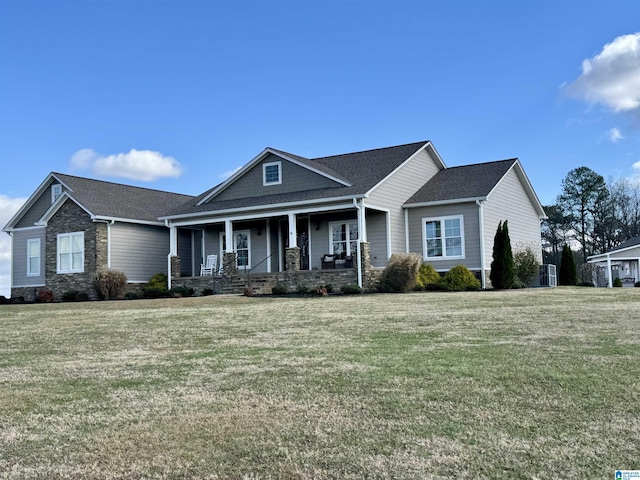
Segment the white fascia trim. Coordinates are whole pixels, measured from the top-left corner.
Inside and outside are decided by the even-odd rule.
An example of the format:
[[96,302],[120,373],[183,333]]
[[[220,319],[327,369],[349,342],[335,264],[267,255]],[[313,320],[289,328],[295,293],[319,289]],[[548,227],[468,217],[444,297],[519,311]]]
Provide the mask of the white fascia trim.
[[67,198],[74,202],[92,218],[95,216],[92,213],[80,203],[72,197],[65,191],[58,199],[43,215],[36,223],[36,225],[46,226],[48,221],[52,218],[55,213],[59,210]]
[[47,285],[44,283],[40,284],[36,284],[24,285],[12,285],[11,288],[19,288],[38,287],[44,287]]
[[368,196],[360,194],[338,197],[333,197],[316,199],[303,201],[289,202],[274,204],[267,204],[214,211],[206,211],[194,213],[159,217],[159,220],[174,220],[201,217],[213,216],[217,217],[221,215],[232,214],[238,212],[243,212],[261,210],[267,210],[281,208],[286,208],[299,205],[311,205],[323,203],[340,202],[346,200],[351,201],[354,199],[365,198]]
[[587,257],[587,263],[596,263],[600,261],[606,261],[607,256],[613,261],[628,261],[639,260],[640,257],[615,257],[611,256],[630,249],[639,247],[640,245],[636,245],[632,247],[627,247],[607,253],[595,255]]
[[491,190],[487,195],[487,198],[494,192],[503,181],[510,171],[514,170],[532,204],[537,212],[540,219],[542,220],[548,218],[541,203],[522,166],[518,158],[516,158],[513,164]]
[[37,225],[35,226],[24,227],[14,228],[3,230],[7,233],[24,231],[33,230],[37,230],[45,228],[46,227]]
[[402,207],[406,209],[413,208],[435,206],[463,203],[474,203],[478,201],[482,201],[486,200],[486,197],[469,197],[467,198],[453,199],[447,200],[427,202],[416,203],[412,204],[404,204]]
[[225,221],[236,221],[256,219],[262,219],[274,217],[285,216],[289,214],[293,214],[295,215],[313,213],[337,210],[352,209],[354,204],[350,203],[345,203],[322,207],[315,207],[303,209],[285,210],[274,212],[268,212],[257,215],[255,213],[250,214],[227,216],[220,216],[210,217],[196,221],[174,222],[170,222],[171,227],[183,227],[195,225],[200,225],[203,223],[221,223]]
[[280,158],[284,159],[304,168],[314,172],[339,183],[345,186],[352,186],[350,183],[332,176],[326,173],[298,161],[282,153],[267,147],[260,153],[237,171],[197,203],[197,205],[201,205],[207,202],[216,195],[224,190],[247,172],[268,155],[272,154]]
[[374,210],[390,213],[391,210],[389,208],[377,206],[373,204],[369,204],[367,201],[366,205],[363,201],[363,207],[368,208]]
[[427,149],[431,150],[431,153],[436,157],[437,163],[440,163],[440,170],[446,168],[446,166],[442,160],[439,155],[432,146],[430,140],[423,145],[423,146],[418,149],[409,157],[399,165],[391,172],[381,180],[372,187],[367,193],[367,195],[371,194],[372,192],[391,177],[398,171],[403,168],[409,162],[422,151]]
[[92,217],[92,221],[96,221],[119,222],[146,225],[158,226],[162,226],[162,227],[166,226],[164,222],[158,221],[152,221],[131,219],[118,217],[101,216],[97,215]]
[[70,191],[74,191],[70,187],[60,180],[54,173],[50,173],[27,200],[23,205],[9,221],[4,227],[2,231],[9,231],[20,219],[23,215],[35,202],[49,187],[49,183],[51,179],[54,179]]

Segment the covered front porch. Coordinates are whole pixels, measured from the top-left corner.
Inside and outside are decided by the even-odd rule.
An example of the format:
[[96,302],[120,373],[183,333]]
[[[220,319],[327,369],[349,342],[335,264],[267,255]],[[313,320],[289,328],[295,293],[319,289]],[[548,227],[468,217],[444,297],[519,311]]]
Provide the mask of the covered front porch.
[[639,259],[629,259],[625,260],[617,259],[610,259],[598,262],[591,262],[595,264],[593,284],[598,287],[612,287],[615,280],[619,278],[623,287],[634,287],[634,284],[639,281],[640,264]]

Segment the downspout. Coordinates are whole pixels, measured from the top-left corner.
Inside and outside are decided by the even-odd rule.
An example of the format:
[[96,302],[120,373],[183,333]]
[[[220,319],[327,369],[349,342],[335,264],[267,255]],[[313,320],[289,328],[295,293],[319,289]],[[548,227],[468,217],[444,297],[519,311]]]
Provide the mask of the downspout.
[[116,222],[113,219],[108,222],[107,223],[107,249],[108,247],[107,254],[107,266],[110,270],[111,268],[111,226]]
[[[409,253],[410,251],[409,236],[409,212],[408,208],[404,208],[404,217],[405,239],[405,253]],[[389,238],[389,242],[391,242],[391,238]]]
[[479,225],[480,245],[480,255],[481,277],[481,288],[486,290],[485,258],[485,242],[484,229],[483,200],[476,200],[476,204],[478,205]]
[[362,269],[361,248],[361,244],[360,246],[362,235],[361,229],[362,225],[361,216],[363,212],[361,208],[358,204],[357,200],[354,196],[353,200],[353,204],[358,212],[358,228],[357,251],[357,271],[358,285],[361,289],[363,285],[362,280]]

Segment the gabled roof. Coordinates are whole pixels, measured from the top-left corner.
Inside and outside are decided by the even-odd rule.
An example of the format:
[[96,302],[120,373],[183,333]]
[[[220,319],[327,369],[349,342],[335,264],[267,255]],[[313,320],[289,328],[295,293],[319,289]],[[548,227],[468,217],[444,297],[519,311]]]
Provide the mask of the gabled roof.
[[47,177],[17,213],[3,229],[11,230],[24,214],[44,192],[52,178],[65,186],[66,190],[62,197],[50,207],[40,220],[45,221],[52,216],[63,203],[66,198],[70,198],[94,218],[107,219],[126,220],[135,223],[151,223],[160,224],[158,217],[186,202],[192,200],[191,196],[91,179],[53,172]]
[[413,195],[403,206],[410,207],[433,204],[454,203],[486,199],[510,170],[514,168],[520,180],[535,209],[542,218],[546,218],[544,211],[518,159],[514,158],[505,160],[454,167],[441,170]]
[[[429,148],[434,158],[441,168],[445,168],[444,164],[430,142],[424,141],[414,143],[346,154],[308,159],[271,148],[264,151],[246,165],[254,165],[257,159],[263,159],[266,151],[295,160],[331,178],[344,180],[341,184],[328,188],[322,188],[264,196],[249,197],[231,200],[217,201],[214,195],[228,184],[225,182],[205,192],[191,201],[170,212],[165,218],[208,212],[299,202],[336,198],[364,196],[372,189],[391,174],[406,161],[422,149]],[[246,166],[234,175],[238,176],[247,171]]]
[[614,253],[619,253],[636,248],[636,247],[640,246],[640,236],[629,239],[623,242],[619,245],[604,253],[589,256],[587,261],[596,260],[600,258],[606,259],[607,256]]

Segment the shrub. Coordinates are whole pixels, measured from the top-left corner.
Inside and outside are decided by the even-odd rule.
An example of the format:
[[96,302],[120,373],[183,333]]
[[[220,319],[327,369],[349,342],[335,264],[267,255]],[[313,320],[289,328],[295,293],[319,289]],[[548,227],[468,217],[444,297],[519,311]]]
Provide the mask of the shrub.
[[333,285],[331,284],[327,284],[323,286],[327,291],[327,293],[332,293],[334,289]]
[[281,283],[275,283],[277,284],[272,287],[272,294],[277,295],[283,295],[287,293],[288,291],[287,287],[283,284]]
[[11,301],[12,304],[21,304],[25,303],[25,297],[23,296],[17,296],[15,297],[11,297],[10,301]]
[[328,292],[325,286],[319,286],[316,291],[317,294],[321,296],[328,296]]
[[623,286],[622,281],[619,277],[613,280],[613,287],[621,287]]
[[560,285],[576,285],[578,282],[576,266],[574,257],[573,252],[567,244],[563,248],[562,253],[561,262],[558,281]]
[[539,274],[540,268],[537,255],[531,247],[528,246],[523,249],[518,251],[514,254],[514,270],[516,278],[525,286],[520,288],[527,288]]
[[140,298],[140,297],[137,293],[133,292],[129,292],[125,294],[125,299],[130,300],[136,300]]
[[209,296],[214,294],[214,293],[213,289],[209,288],[204,288],[201,293],[202,296]]
[[309,293],[309,287],[308,287],[305,285],[297,285],[296,288],[296,292],[299,294],[305,294]]
[[360,287],[356,284],[351,284],[343,286],[340,289],[343,294],[348,294],[346,295],[353,294],[361,294],[363,291],[361,287]]
[[470,270],[465,265],[457,265],[447,272],[440,282],[440,286],[447,291],[477,290],[481,288],[480,282]]
[[168,290],[168,276],[164,273],[155,273],[151,278],[145,287],[151,288],[155,288],[163,290]]
[[492,283],[493,288],[500,289],[509,289],[513,285],[514,279],[514,261],[510,241],[508,229],[508,220],[499,223],[494,239],[493,252],[493,260],[491,264],[490,278]]
[[577,284],[579,285],[577,286],[584,287],[595,287],[594,283],[592,282],[581,282]]
[[0,296],[0,304],[8,304],[9,302],[9,301],[5,296],[1,295]]
[[148,299],[163,298],[168,296],[169,292],[165,289],[158,288],[154,287],[145,287],[143,291],[143,297]]
[[430,287],[438,285],[441,277],[431,264],[426,263],[422,263],[419,268],[416,280],[416,287],[421,290],[425,290],[428,286]]
[[634,283],[634,287],[640,287],[640,281]]
[[415,253],[407,254],[393,254],[383,272],[380,282],[380,290],[384,292],[407,292],[412,290],[416,284],[417,279],[420,266],[422,262],[422,256]]
[[64,292],[62,296],[62,301],[65,302],[75,302],[77,301],[77,297],[79,292],[76,290],[69,290],[71,291]]
[[252,297],[256,295],[253,289],[249,287],[246,287],[244,290],[244,296],[251,297]]
[[54,296],[53,297],[53,293],[50,289],[44,288],[39,290],[35,299],[36,302],[41,303],[49,303],[53,302]]
[[195,290],[191,288],[189,288],[185,286],[175,286],[168,291],[169,295],[169,296],[177,298],[184,297],[188,297],[192,296],[195,292]]
[[100,299],[108,300],[120,298],[124,295],[127,279],[126,275],[122,272],[110,269],[103,269],[95,273],[93,283],[95,291]]
[[514,289],[523,289],[528,287],[528,285],[523,282],[518,278],[516,277],[514,280],[514,282],[511,288]]

